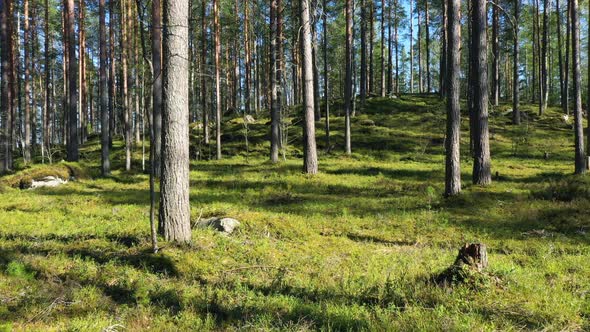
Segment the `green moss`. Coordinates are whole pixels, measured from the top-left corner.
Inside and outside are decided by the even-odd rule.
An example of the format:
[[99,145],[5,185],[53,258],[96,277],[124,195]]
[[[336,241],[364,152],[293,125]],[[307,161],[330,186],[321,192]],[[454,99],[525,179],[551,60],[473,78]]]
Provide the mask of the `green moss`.
[[[586,291],[590,288],[590,234],[588,180],[573,176],[573,133],[561,124],[559,109],[550,108],[545,116],[537,119],[533,106],[522,105],[529,114],[529,122],[514,128],[500,110],[491,114],[494,184],[486,188],[470,185],[471,166],[467,113],[462,124],[462,195],[444,200],[444,103],[432,96],[402,96],[397,99],[371,98],[353,121],[353,156],[343,155],[344,119],[340,100],[333,105],[331,152],[327,154],[321,122],[317,124],[321,174],[311,177],[301,174],[301,128],[295,120],[289,126],[286,159],[275,166],[268,162],[268,118],[261,117],[248,127],[249,151],[245,151],[244,128],[240,118],[224,125],[223,160],[209,160],[216,149],[198,142],[200,130],[192,130],[191,155],[199,151],[201,160],[191,162],[191,214],[193,221],[199,217],[230,216],[241,220],[240,230],[228,238],[210,230],[195,230],[190,248],[161,243],[163,250],[156,255],[150,253],[148,176],[141,171],[141,144],[133,149],[133,172],[123,172],[125,157],[122,141],[116,137],[112,152],[113,174],[107,178],[99,177],[100,144],[96,136],[81,148],[82,162],[34,166],[0,178],[0,231],[0,320],[15,330],[102,330],[110,326],[132,330],[186,331],[251,330],[277,331],[346,330],[451,330],[455,331],[532,330],[588,330],[590,313]],[[446,288],[433,283],[431,279],[453,263],[458,248],[466,242],[483,242],[488,246],[490,267],[486,275],[469,275],[469,281]],[[67,186],[28,191],[10,189],[23,179],[48,175],[76,176]],[[373,121],[375,126],[361,126],[361,121]]]

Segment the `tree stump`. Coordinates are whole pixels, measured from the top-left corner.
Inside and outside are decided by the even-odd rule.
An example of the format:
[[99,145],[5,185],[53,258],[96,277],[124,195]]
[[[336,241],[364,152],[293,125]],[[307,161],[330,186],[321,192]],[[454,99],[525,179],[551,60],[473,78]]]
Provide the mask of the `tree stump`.
[[488,264],[487,250],[486,245],[481,243],[475,244],[466,244],[460,249],[457,257],[454,264],[459,266],[465,264],[477,268],[478,271],[482,271],[483,269],[487,268]]

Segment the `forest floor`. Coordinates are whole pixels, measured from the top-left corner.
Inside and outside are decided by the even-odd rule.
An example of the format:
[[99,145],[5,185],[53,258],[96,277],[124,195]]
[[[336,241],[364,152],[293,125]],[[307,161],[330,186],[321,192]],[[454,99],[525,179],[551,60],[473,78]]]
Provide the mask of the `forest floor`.
[[[522,106],[528,115],[519,128],[509,125],[508,104],[492,110],[490,117],[494,183],[486,188],[471,185],[467,113],[463,118],[462,155],[463,193],[457,198],[443,199],[445,105],[435,97],[403,96],[398,99],[372,99],[353,121],[353,156],[343,155],[343,122],[335,105],[332,120],[332,152],[325,153],[323,122],[317,124],[321,174],[311,177],[301,173],[299,124],[290,126],[286,161],[273,165],[268,162],[267,117],[249,125],[249,153],[244,146],[244,127],[241,119],[227,120],[223,160],[191,162],[191,210],[193,222],[200,217],[226,216],[238,219],[242,226],[232,235],[226,237],[212,230],[194,229],[192,247],[178,247],[164,243],[159,254],[150,254],[148,176],[139,171],[122,172],[124,153],[118,140],[112,156],[115,170],[110,178],[98,177],[100,147],[95,137],[81,149],[82,162],[32,166],[0,179],[0,330],[79,331],[204,330],[352,330],[402,331],[497,330],[590,330],[590,180],[573,176],[573,132],[556,108],[539,118],[533,105]],[[489,271],[464,283],[440,286],[433,282],[434,277],[453,263],[459,247],[468,242],[483,242],[489,247]],[[14,187],[28,176],[73,171],[77,180],[55,188],[23,190]],[[141,147],[135,150],[133,169],[141,170]]]

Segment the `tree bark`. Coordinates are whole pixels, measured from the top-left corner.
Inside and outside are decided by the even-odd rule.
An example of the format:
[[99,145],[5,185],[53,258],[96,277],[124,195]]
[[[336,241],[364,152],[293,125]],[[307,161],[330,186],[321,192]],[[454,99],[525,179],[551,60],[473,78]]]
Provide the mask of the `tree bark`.
[[413,41],[414,37],[413,36],[414,32],[413,11],[413,1],[415,0],[409,0],[409,9],[410,31],[410,39],[409,43],[410,53],[410,93],[414,93],[414,48]]
[[472,112],[474,119],[473,134],[474,147],[473,183],[480,185],[487,185],[491,183],[491,160],[489,146],[488,117],[488,107],[487,40],[486,31],[487,29],[486,0],[473,0],[473,5],[472,12],[473,18],[472,37],[473,75],[472,89],[473,91]]
[[270,65],[272,70],[270,84],[271,82],[271,129],[270,127],[271,147],[270,156],[271,162],[276,163],[279,161],[280,130],[280,101],[278,98],[279,73],[278,52],[278,47],[277,42],[279,42],[278,33],[277,15],[279,10],[278,3],[279,0],[272,0],[270,10],[270,28],[271,32],[270,37]]
[[69,66],[68,71],[69,87],[69,101],[68,105],[69,109],[69,132],[67,144],[67,157],[68,161],[79,161],[78,124],[77,118],[78,114],[77,101],[78,103],[77,76],[77,71],[76,46],[75,25],[74,0],[66,0],[66,31],[68,38],[68,56]]
[[51,124],[50,117],[52,107],[51,90],[52,90],[51,77],[51,61],[50,50],[51,36],[49,28],[49,0],[44,0],[45,8],[45,35],[44,46],[45,66],[45,95],[43,119],[43,150],[48,152],[48,160],[52,161],[50,155],[49,157],[51,140],[50,133],[51,135]]
[[543,1],[544,6],[543,13],[543,33],[541,55],[541,81],[543,94],[542,95],[542,111],[544,112],[547,108],[549,93],[549,89],[548,60],[548,56],[550,45],[549,46],[550,41],[548,37],[549,31],[549,16],[548,18],[549,10],[549,5],[548,0]]
[[427,92],[428,93],[432,92],[431,91],[431,85],[430,62],[430,31],[429,27],[430,23],[429,6],[429,0],[425,1],[425,31],[426,53],[426,65],[425,63],[426,70]]
[[367,48],[366,15],[366,0],[361,0],[361,20],[360,24],[361,34],[361,42],[360,49],[361,47],[360,62],[361,69],[360,76],[360,93],[361,107],[365,107],[367,92],[368,85],[367,78]]
[[570,0],[567,0],[567,7],[566,12],[567,10],[566,29],[566,39],[565,62],[565,67],[564,71],[565,75],[564,84],[564,100],[565,102],[564,107],[564,111],[568,116],[570,112],[570,100],[569,102],[570,88],[569,82],[570,74],[570,68],[571,52],[570,54],[571,46],[570,42],[571,38],[571,4]]
[[445,98],[446,94],[447,87],[446,86],[448,71],[447,65],[448,59],[447,60],[448,54],[448,5],[447,1],[443,1],[443,12],[442,25],[441,48],[440,70],[439,73],[439,92],[440,98]]
[[80,143],[84,143],[87,135],[87,130],[86,126],[87,122],[87,93],[86,62],[86,43],[85,20],[85,6],[84,1],[79,1],[79,25],[78,29],[79,41],[79,91],[80,89],[79,98],[79,116],[80,120],[79,139]]
[[216,159],[220,160],[222,158],[221,149],[221,119],[222,115],[221,96],[221,83],[220,62],[221,44],[220,37],[221,33],[219,21],[219,0],[213,0],[214,29],[215,49],[215,77],[216,87],[215,91],[216,101]]
[[311,174],[316,174],[318,171],[318,164],[316,143],[314,113],[314,101],[312,57],[312,43],[309,0],[300,0],[300,13],[302,37],[302,44],[301,46],[302,52],[303,90],[304,126],[304,163],[303,167],[304,173]]
[[499,45],[499,9],[494,4],[492,7],[492,21],[493,19],[492,28],[492,51],[493,55],[492,70],[492,101],[494,106],[499,106],[499,101],[500,88],[499,86],[500,82],[499,77],[499,58],[500,54]]
[[329,91],[330,85],[329,87],[328,58],[328,47],[327,32],[328,28],[327,21],[327,0],[323,0],[323,59],[324,93],[325,115],[325,127],[326,145],[326,149],[329,150],[330,148],[330,118]]
[[586,162],[584,144],[583,119],[582,108],[581,83],[580,38],[580,10],[578,0],[570,0],[572,38],[572,58],[574,109],[574,115],[575,123],[574,127],[575,131],[575,174],[582,174],[586,172]]
[[387,72],[387,95],[391,95],[393,91],[393,80],[392,76],[393,66],[392,62],[393,58],[393,50],[392,27],[392,5],[391,0],[388,0],[388,26],[387,30],[388,42],[388,49]]
[[460,102],[460,63],[461,55],[460,51],[461,45],[461,0],[445,0],[447,12],[446,16],[448,20],[446,36],[448,37],[447,60],[446,86],[447,106],[447,116],[446,159],[445,196],[453,196],[459,194],[461,190],[460,143],[460,127],[461,123]]
[[188,244],[191,240],[189,190],[189,130],[188,76],[189,72],[188,53],[188,0],[164,0],[163,12],[164,16],[164,38],[163,47],[164,53],[163,68],[162,157],[161,190],[160,206],[161,232],[166,240]]
[[1,70],[2,78],[0,82],[1,86],[0,109],[5,115],[3,123],[4,143],[4,171],[12,170],[12,147],[13,143],[12,138],[12,115],[13,111],[12,80],[12,49],[13,45],[12,41],[12,0],[0,0],[0,39],[3,47],[0,48],[1,54]]
[[558,51],[558,60],[560,83],[560,104],[563,110],[566,104],[565,97],[565,93],[564,89],[565,85],[564,79],[565,81],[563,58],[563,53],[562,30],[562,17],[560,9],[560,4],[561,0],[556,0],[556,5],[557,27]]
[[380,93],[381,97],[385,97],[386,90],[385,83],[386,85],[385,76],[385,6],[385,0],[381,0],[381,51],[380,58],[381,64],[380,87]]
[[100,102],[101,124],[101,168],[103,176],[107,176],[110,172],[109,140],[108,97],[107,60],[106,29],[105,8],[105,0],[99,0],[99,27],[100,51],[99,88]]
[[32,47],[30,36],[29,7],[29,0],[24,0],[23,8],[24,10],[23,17],[24,15],[24,46],[23,44],[24,52],[24,83],[25,87],[24,96],[24,135],[23,146],[24,150],[23,157],[25,165],[31,161],[31,77],[30,64],[31,66],[30,51]]
[[345,151],[347,155],[351,155],[351,122],[350,118],[352,109],[351,101],[353,92],[352,89],[352,60],[353,56],[352,49],[353,38],[352,35],[353,31],[352,4],[352,0],[346,0],[346,40],[345,81],[344,101],[345,107]]
[[520,14],[521,0],[514,0],[514,10],[515,24],[513,28],[514,30],[513,60],[513,102],[512,123],[515,125],[519,125],[521,121],[519,105],[520,101],[519,72],[519,32],[520,28],[519,24],[520,20]]

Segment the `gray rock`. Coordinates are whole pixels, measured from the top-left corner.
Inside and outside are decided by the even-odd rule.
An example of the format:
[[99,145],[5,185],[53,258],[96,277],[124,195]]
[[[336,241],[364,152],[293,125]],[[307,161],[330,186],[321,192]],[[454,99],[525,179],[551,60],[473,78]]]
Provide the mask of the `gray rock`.
[[213,218],[203,219],[198,221],[195,225],[196,228],[211,228],[222,233],[227,234],[231,234],[234,230],[240,226],[240,222],[236,219],[223,217],[211,217]]
[[244,122],[248,124],[251,124],[256,122],[255,118],[251,115],[246,115],[244,118]]
[[36,180],[32,180],[31,187],[29,188],[34,189],[42,187],[56,187],[67,183],[68,181],[62,179],[58,177],[50,176],[46,176],[46,177]]

